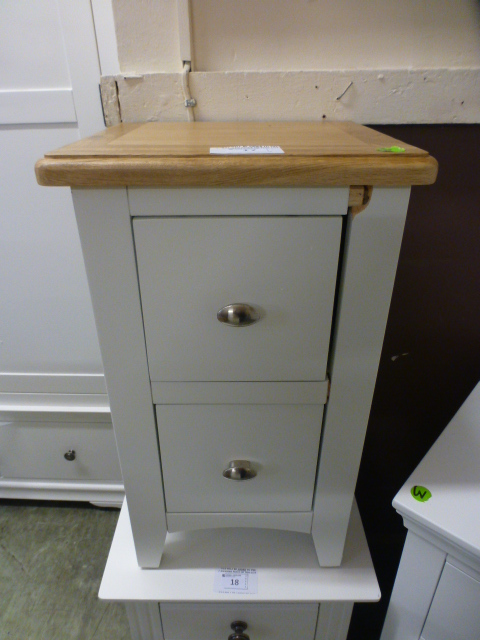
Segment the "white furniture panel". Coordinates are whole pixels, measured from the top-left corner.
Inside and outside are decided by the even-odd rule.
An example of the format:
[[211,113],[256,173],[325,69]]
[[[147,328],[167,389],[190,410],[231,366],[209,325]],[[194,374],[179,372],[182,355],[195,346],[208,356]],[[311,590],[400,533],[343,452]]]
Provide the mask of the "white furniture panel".
[[426,613],[427,613],[444,566],[446,553],[410,531],[406,539],[394,587],[382,633],[381,640],[419,640],[424,625]]
[[[473,640],[480,637],[480,509],[480,469],[478,463],[480,456],[480,382],[475,388],[425,457],[396,496],[393,503],[409,530],[382,633],[381,640]],[[432,494],[424,501],[415,500],[413,493],[426,495],[425,488]]]
[[[0,498],[88,501],[105,506],[121,506],[124,496],[123,484],[108,405],[104,399],[104,406],[96,405],[96,399],[105,397],[88,394],[75,395],[42,393],[32,400],[29,394],[0,394]],[[10,408],[5,400],[4,395],[21,396],[23,405],[19,405],[18,398],[12,400]],[[30,398],[34,404],[28,404]]]
[[422,640],[473,640],[480,637],[480,582],[464,573],[447,562],[444,568],[429,611],[422,635]]
[[[0,323],[2,354],[0,365],[0,392],[17,392],[19,407],[24,404],[21,393],[44,392],[41,376],[50,375],[48,393],[83,393],[83,375],[102,376],[103,369],[70,194],[65,190],[45,191],[37,186],[33,169],[36,159],[48,147],[69,144],[91,129],[97,131],[103,127],[101,104],[98,95],[99,70],[94,28],[89,0],[72,3],[67,0],[26,0],[22,2],[4,2],[0,4],[0,57],[3,63],[0,84],[0,188],[2,195],[2,214],[0,224],[0,271],[8,275],[0,285],[2,304]],[[84,103],[85,82],[95,87],[95,99]],[[89,393],[106,393],[103,378]]]
[[[140,640],[215,638],[226,640],[232,631],[230,625],[235,616],[244,615],[248,626],[245,632],[253,640],[284,638],[304,640],[346,640],[353,602],[378,600],[380,594],[357,508],[353,508],[342,567],[325,569],[319,567],[311,537],[298,533],[249,529],[224,529],[168,534],[160,569],[145,571],[138,567],[126,501],[121,512],[99,593],[101,599],[125,601],[133,639]],[[215,571],[223,566],[257,568],[258,594],[216,593],[213,588]]]
[[310,534],[313,515],[311,511],[307,512],[292,511],[288,512],[230,512],[224,513],[167,513],[168,532],[172,532],[202,529],[210,529],[218,527],[250,527],[296,531]]
[[382,188],[375,187],[368,207],[358,215],[349,215],[347,219],[334,332],[331,347],[329,366],[331,389],[325,413],[322,441],[322,450],[317,481],[312,532],[322,566],[338,566],[342,560],[343,541],[348,525],[377,375],[406,217],[410,193],[410,189]]
[[[106,393],[105,379],[103,374],[80,374],[76,373],[70,374],[61,373],[51,374],[37,374],[10,373],[6,374],[0,374],[0,387],[3,396],[8,393],[13,394],[29,394],[33,388],[36,394],[61,394],[62,400],[65,394],[95,394],[102,395],[105,405],[106,410],[108,411],[108,399]],[[17,395],[17,404],[23,404],[23,395],[20,401]],[[0,405],[2,402],[2,398],[0,398]]]
[[155,216],[259,216],[271,215],[336,216],[340,212],[347,212],[349,193],[349,188],[323,188],[321,198],[317,188],[219,188],[215,190],[216,197],[212,198],[209,190],[203,188],[151,189],[129,187],[128,192],[129,201],[132,217]]
[[0,472],[3,478],[62,479],[76,480],[85,479],[121,482],[121,475],[112,428],[110,424],[94,423],[76,423],[51,422],[43,423],[21,422],[0,422]]
[[[188,603],[201,601],[205,603],[319,603],[325,601],[336,604],[347,602],[371,602],[380,599],[380,593],[357,506],[353,507],[345,546],[344,563],[338,568],[323,568],[319,566],[313,542],[309,536],[294,532],[236,528],[168,533],[159,569],[146,571],[138,566],[126,500],[120,515],[99,591],[100,599],[136,602],[167,602]],[[256,568],[258,573],[258,594],[227,594],[214,592],[214,573],[219,567],[237,567]]]
[[183,604],[163,603],[159,606],[165,640],[225,640],[232,632],[231,623],[237,621],[244,621],[248,626],[245,631],[250,637],[265,640],[290,640],[295,637],[304,640],[314,640],[318,611],[318,605],[313,604],[254,605],[243,604],[239,605],[231,604],[214,605],[210,604]]
[[[341,218],[167,218],[134,220],[134,227],[150,374],[152,381],[207,381],[325,380],[341,230]],[[227,305],[240,302],[250,304],[260,312],[261,319],[251,326],[232,328],[217,320],[217,311]]]
[[[479,383],[405,484],[394,498],[393,505],[402,515],[444,538],[456,546],[469,552],[475,557],[480,558],[480,508],[472,506],[480,504],[479,488],[480,484],[480,383]],[[410,492],[414,485],[426,486],[432,494],[432,498],[426,502],[419,502],[413,499]]]
[[0,90],[0,125],[9,124],[44,123],[76,123],[77,120],[73,98],[73,93],[71,89],[52,89],[40,90]]
[[40,153],[49,145],[70,143],[78,137],[76,129],[35,129],[1,129],[0,180],[3,202],[3,210],[0,222],[0,253],[3,273],[9,275],[0,281],[2,355],[0,370],[6,373],[102,373],[102,364],[71,197],[67,189],[45,190],[36,184],[33,166]]
[[[159,566],[166,532],[166,525],[162,475],[155,418],[150,386],[141,311],[131,221],[125,189],[95,190],[79,190],[72,191],[96,320],[102,342],[102,357],[106,371],[106,379],[117,445],[122,454],[121,463],[125,490],[132,502],[131,511],[136,540],[141,541],[138,547],[138,562],[143,566]],[[89,210],[90,216],[82,215]],[[98,277],[99,271],[104,277]]]
[[308,382],[237,382],[233,384],[229,382],[151,382],[153,400],[155,404],[248,404],[325,404],[328,396],[329,381]]
[[0,3],[0,56],[2,61],[1,88],[18,89],[51,87],[71,87],[71,82],[65,52],[61,22],[59,18],[56,0],[29,0],[21,2],[9,1]]
[[[230,512],[311,511],[318,455],[323,409],[320,405],[157,405],[157,418],[167,512]],[[233,460],[249,461],[257,477],[240,481],[225,478],[222,473]]]

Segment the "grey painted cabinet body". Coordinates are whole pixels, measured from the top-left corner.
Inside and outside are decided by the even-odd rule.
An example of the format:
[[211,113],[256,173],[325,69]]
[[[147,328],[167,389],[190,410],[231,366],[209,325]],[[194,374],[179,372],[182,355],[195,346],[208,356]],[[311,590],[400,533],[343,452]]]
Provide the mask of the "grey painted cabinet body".
[[[338,566],[341,562],[407,208],[409,188],[376,189],[367,210],[355,217],[348,212],[349,188],[243,189],[132,189],[72,190],[106,373],[106,378],[139,565],[158,567],[167,531],[237,526],[285,529],[311,533],[321,566]],[[235,303],[246,303],[258,313],[259,320],[249,326],[233,327],[218,321],[217,311]],[[227,478],[223,473],[236,464],[242,475],[249,464],[256,477],[241,482]]]

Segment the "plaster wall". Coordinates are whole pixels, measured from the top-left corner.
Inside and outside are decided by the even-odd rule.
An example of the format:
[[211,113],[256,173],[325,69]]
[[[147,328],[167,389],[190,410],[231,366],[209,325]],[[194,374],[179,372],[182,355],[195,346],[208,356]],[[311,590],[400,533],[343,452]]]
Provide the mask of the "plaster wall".
[[[480,66],[480,4],[475,0],[402,0],[338,0],[334,2],[327,0],[191,0],[193,54],[195,71],[279,71],[361,69],[471,68]],[[120,67],[122,74],[139,74],[180,71],[176,0],[113,0]]]
[[142,0],[133,2],[129,0],[112,0],[120,70],[125,74],[134,75],[157,71],[179,72],[182,68],[179,52],[178,27],[176,0]]

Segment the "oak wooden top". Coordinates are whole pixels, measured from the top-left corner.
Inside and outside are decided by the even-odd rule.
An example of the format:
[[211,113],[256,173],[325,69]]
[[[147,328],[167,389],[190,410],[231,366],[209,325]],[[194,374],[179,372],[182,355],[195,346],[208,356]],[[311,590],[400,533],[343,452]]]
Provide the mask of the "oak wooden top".
[[[427,152],[360,125],[342,122],[158,122],[139,124],[122,124],[47,154],[36,166],[37,181],[46,186],[99,187],[132,186],[207,186],[349,186],[353,184],[365,184],[377,186],[402,186],[434,183],[437,172],[437,163]],[[270,146],[280,146],[285,154],[271,155],[212,155],[210,147],[251,146]]]

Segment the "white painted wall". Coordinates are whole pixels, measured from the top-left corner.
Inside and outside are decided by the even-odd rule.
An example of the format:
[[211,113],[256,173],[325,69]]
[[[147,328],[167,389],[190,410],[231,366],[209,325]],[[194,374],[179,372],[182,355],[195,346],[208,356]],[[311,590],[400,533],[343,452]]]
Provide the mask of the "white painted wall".
[[[480,66],[480,3],[476,0],[352,0],[208,0],[191,0],[195,71],[203,71],[306,70],[451,68]],[[140,3],[129,0],[113,0],[121,71],[126,74],[180,71],[176,0],[144,0]]]

